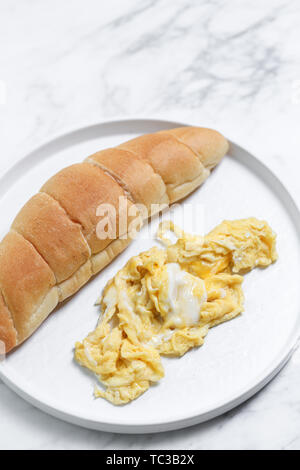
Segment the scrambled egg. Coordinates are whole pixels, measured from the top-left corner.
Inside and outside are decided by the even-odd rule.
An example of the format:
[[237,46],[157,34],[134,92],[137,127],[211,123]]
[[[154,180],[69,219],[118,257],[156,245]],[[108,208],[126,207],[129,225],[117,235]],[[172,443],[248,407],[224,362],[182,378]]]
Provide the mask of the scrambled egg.
[[[102,313],[97,328],[81,342],[76,343],[75,352],[76,361],[96,374],[105,389],[95,388],[95,396],[105,398],[117,406],[135,399],[165,375],[160,356],[182,356],[191,348],[201,346],[210,328],[239,315],[243,310],[242,274],[257,266],[266,267],[277,259],[276,246],[276,236],[267,223],[253,218],[223,222],[204,237],[187,234],[169,222],[161,224],[158,235],[165,245],[164,250],[155,247],[130,259],[127,263],[106,286],[101,301]],[[165,237],[167,230],[172,230],[178,237],[177,242],[173,244]]]

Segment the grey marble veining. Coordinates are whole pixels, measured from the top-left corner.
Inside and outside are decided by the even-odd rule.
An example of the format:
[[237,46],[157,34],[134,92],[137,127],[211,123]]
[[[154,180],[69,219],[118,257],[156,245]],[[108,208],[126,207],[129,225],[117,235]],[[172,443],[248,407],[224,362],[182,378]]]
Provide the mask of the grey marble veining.
[[[299,175],[300,71],[299,49],[300,37],[300,4],[297,0],[233,1],[156,0],[58,1],[11,0],[0,4],[0,80],[6,84],[7,94],[5,102],[0,101],[0,133],[1,139],[0,172],[4,171],[30,150],[46,140],[65,131],[114,117],[142,116],[167,118],[215,127],[262,159],[283,181],[300,205]],[[300,354],[299,349],[287,365],[269,385],[251,400],[223,416],[186,430],[146,436],[125,436],[91,431],[70,425],[50,417],[29,405],[0,382],[0,448],[83,449],[179,449],[262,449],[300,449]]]

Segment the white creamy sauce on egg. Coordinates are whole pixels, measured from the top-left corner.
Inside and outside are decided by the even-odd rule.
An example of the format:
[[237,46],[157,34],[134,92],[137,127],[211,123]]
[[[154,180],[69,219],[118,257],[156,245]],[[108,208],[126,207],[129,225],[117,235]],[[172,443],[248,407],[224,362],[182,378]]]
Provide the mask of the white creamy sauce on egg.
[[[190,274],[182,270],[177,263],[167,263],[168,283],[168,302],[170,306],[169,314],[169,318],[173,323],[175,327],[183,325],[190,326],[195,324],[199,321],[202,304],[207,300],[207,296],[204,283],[201,279],[195,278]],[[201,290],[203,293],[201,297],[194,294],[193,290],[195,286],[195,282],[201,283]]]

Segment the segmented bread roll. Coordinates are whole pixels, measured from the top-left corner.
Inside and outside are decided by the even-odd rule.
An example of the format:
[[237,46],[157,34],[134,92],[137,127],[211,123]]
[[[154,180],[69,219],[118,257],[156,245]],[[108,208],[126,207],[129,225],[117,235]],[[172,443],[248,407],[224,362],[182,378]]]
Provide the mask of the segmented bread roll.
[[87,162],[95,164],[111,175],[124,189],[127,193],[129,198],[136,203],[140,203],[145,205],[149,210],[152,204],[169,204],[169,199],[166,190],[165,183],[159,174],[155,173],[154,169],[146,162],[133,153],[119,148],[112,148],[98,152],[87,158]]
[[209,175],[209,171],[202,163],[192,148],[182,142],[170,133],[160,133],[145,135],[129,141],[119,146],[118,148],[126,150],[137,156],[151,165],[155,172],[160,175],[165,184],[168,197],[170,203],[174,203],[193,191],[196,187],[200,186]]
[[[131,225],[135,228],[148,216],[168,205],[188,195],[208,177],[211,170],[228,151],[228,141],[215,130],[193,127],[184,127],[142,136],[131,140],[115,148],[100,151],[90,156],[82,163],[69,166],[52,177],[43,186],[40,192],[31,198],[20,211],[13,223],[10,231],[0,244],[0,341],[4,342],[7,352],[20,344],[34,332],[59,303],[75,293],[94,275],[100,271],[128,246],[132,238],[128,235]],[[107,205],[115,210],[115,230],[106,237],[99,236],[98,225],[112,225],[114,221],[107,218],[98,208]],[[146,211],[141,210],[142,204]]]

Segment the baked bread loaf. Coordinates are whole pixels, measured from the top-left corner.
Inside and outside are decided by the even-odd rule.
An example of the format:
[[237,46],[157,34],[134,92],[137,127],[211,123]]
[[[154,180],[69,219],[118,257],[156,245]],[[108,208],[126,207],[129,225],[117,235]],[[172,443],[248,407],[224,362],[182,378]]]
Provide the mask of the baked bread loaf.
[[[48,180],[37,194],[30,199],[20,211],[7,234],[0,244],[0,338],[8,352],[28,338],[55,308],[61,302],[75,293],[94,275],[100,271],[132,241],[128,233],[131,221],[137,226],[145,218],[160,210],[161,205],[171,204],[185,197],[204,182],[211,170],[228,151],[228,142],[222,135],[213,130],[195,127],[183,127],[138,137],[116,147],[98,152],[90,156],[82,163],[67,167]],[[97,231],[98,223],[104,220],[104,215],[97,210],[103,204],[108,204],[115,209],[116,223],[114,235],[100,238]],[[120,197],[127,203],[120,209]],[[146,208],[146,212],[141,211],[141,205]],[[117,222],[125,219],[125,224]]]

